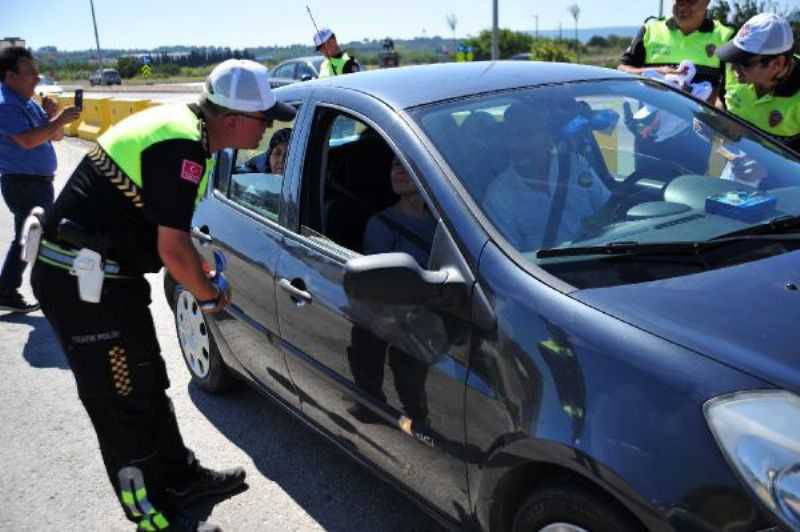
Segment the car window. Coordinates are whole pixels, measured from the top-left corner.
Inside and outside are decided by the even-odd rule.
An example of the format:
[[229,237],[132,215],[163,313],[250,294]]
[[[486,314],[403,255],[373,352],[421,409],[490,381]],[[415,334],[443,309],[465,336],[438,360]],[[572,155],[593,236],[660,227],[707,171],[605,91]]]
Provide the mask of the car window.
[[230,200],[271,220],[277,221],[280,213],[280,194],[282,189],[289,146],[294,122],[281,122],[275,121],[271,128],[267,129],[257,149],[242,149],[235,152],[228,194]]
[[416,118],[462,185],[500,235],[526,258],[540,265],[554,262],[536,255],[540,249],[598,246],[614,242],[643,243],[706,240],[783,215],[800,216],[800,162],[788,152],[722,113],[654,82],[638,80],[611,80],[542,87],[427,106],[414,112]]
[[273,77],[289,78],[293,78],[295,69],[295,63],[288,63],[277,67],[274,72]]
[[305,75],[312,79],[317,77],[317,73],[306,63],[302,62],[303,63],[298,63],[297,70],[295,75],[296,79],[302,79]]
[[320,128],[312,133],[307,151],[301,195],[301,230],[304,235],[328,246],[335,243],[341,254],[366,254],[400,251],[408,253],[423,266],[427,265],[435,228],[435,223],[402,156],[398,157],[381,134],[360,119],[344,113],[321,107],[316,111],[315,122]]

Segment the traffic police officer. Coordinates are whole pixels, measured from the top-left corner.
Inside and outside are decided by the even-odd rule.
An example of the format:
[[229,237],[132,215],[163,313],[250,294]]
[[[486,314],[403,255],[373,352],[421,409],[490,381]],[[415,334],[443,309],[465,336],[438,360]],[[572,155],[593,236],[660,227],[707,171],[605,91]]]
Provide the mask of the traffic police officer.
[[720,101],[728,111],[753,125],[796,151],[800,152],[800,57],[793,54],[794,40],[791,26],[784,18],[771,13],[765,13],[754,16],[744,24],[732,41],[718,50],[717,55],[728,64],[725,87],[721,94]]
[[204,313],[221,311],[231,299],[210,280],[191,241],[190,226],[195,204],[204,196],[213,165],[212,154],[226,147],[254,149],[273,119],[291,120],[294,109],[278,102],[270,91],[266,67],[252,61],[230,60],[216,66],[207,79],[198,105],[161,105],[128,117],[99,138],[98,144],[79,164],[45,218],[42,244],[32,274],[32,283],[45,315],[56,332],[74,374],[79,396],[94,426],[110,480],[128,518],[141,530],[195,531],[220,530],[211,524],[193,522],[181,508],[198,497],[241,489],[245,474],[241,468],[218,472],[203,468],[184,445],[170,398],[164,393],[169,383],[149,310],[150,289],[143,273],[158,271],[163,264],[178,283],[191,293]]
[[663,75],[679,73],[675,67],[685,60],[691,61],[697,68],[697,73],[693,82],[709,81],[715,89],[709,101],[715,101],[717,91],[723,79],[723,68],[715,51],[733,37],[734,30],[716,21],[707,18],[707,10],[710,0],[676,0],[673,5],[673,16],[669,18],[649,18],[623,54],[619,70],[635,74],[641,74],[647,70],[655,69]]
[[361,70],[358,62],[340,49],[335,34],[328,28],[321,28],[314,36],[314,42],[316,49],[322,53],[326,58],[322,63],[319,77],[322,78],[357,72]]

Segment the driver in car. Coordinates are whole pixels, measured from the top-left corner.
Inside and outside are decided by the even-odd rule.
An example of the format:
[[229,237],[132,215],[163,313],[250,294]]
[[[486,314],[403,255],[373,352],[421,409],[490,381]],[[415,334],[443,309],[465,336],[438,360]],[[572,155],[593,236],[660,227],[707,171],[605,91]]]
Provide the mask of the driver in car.
[[[483,201],[483,210],[498,229],[518,250],[527,251],[548,247],[576,239],[581,233],[585,219],[597,213],[611,196],[609,190],[572,143],[561,143],[562,149],[568,150],[569,171],[561,184],[559,172],[559,154],[549,109],[544,106],[532,106],[516,102],[505,110],[502,131],[510,157],[508,166],[489,186]],[[545,242],[549,233],[550,242]],[[563,196],[555,201],[558,195]]]

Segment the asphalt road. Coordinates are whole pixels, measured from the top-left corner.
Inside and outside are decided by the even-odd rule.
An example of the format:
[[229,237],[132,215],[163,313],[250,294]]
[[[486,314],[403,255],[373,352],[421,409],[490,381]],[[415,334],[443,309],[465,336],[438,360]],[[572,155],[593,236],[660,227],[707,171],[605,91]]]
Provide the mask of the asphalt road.
[[[161,291],[161,274],[149,277],[153,292],[152,311],[172,384],[169,394],[173,399],[184,439],[207,467],[243,466],[247,471],[248,490],[232,497],[199,503],[192,512],[231,531],[335,531],[442,532],[441,528],[392,487],[378,479],[295,418],[246,387],[224,397],[209,396],[190,384],[177,341],[172,316]],[[89,420],[77,397],[73,378],[51,328],[40,312],[25,316],[0,313],[0,469],[0,530],[37,532],[60,531],[129,531],[134,529],[125,519],[110,488]],[[55,188],[60,189],[90,144],[69,138],[58,144],[59,170]],[[14,227],[5,203],[0,206],[0,247],[3,258]],[[30,296],[27,274],[23,292]]]

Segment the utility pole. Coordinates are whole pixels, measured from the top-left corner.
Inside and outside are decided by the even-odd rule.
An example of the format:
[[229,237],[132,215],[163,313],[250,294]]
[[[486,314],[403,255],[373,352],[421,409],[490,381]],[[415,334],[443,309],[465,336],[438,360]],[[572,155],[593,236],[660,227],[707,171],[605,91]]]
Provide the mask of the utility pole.
[[498,19],[499,21],[498,12],[498,0],[493,0],[493,20],[491,50],[491,60],[499,60],[499,42]]
[[98,68],[102,68],[102,61],[99,40],[97,27],[94,7],[93,4],[93,0],[90,0],[91,13],[92,15],[94,30],[95,37],[97,50],[97,58]]
[[659,0],[659,18],[663,17],[663,0]]
[[538,14],[534,14],[532,15],[535,20],[535,31],[534,35],[537,40],[539,36],[539,18]]

